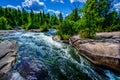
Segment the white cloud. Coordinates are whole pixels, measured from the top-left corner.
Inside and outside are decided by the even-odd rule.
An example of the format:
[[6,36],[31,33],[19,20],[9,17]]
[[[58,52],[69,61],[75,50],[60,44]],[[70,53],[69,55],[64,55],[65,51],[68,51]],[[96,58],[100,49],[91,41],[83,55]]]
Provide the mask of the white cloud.
[[71,3],[75,2],[79,2],[84,3],[88,0],[70,0]]
[[68,16],[69,14],[68,13],[64,16]]
[[27,9],[29,10],[32,9],[35,11],[39,11],[44,9],[45,7],[45,6],[44,2],[40,2],[39,0],[24,0],[26,1],[22,3],[22,6]]
[[114,4],[114,8],[119,9],[120,9],[120,2],[116,4]]
[[51,12],[56,14],[56,15],[60,14],[60,11],[57,10],[57,11],[50,9],[48,9],[47,12]]
[[62,0],[50,0],[53,2],[57,2],[64,3],[64,1]]
[[10,8],[19,9],[17,8],[21,9],[21,6],[17,5],[18,6],[8,5],[5,7]]

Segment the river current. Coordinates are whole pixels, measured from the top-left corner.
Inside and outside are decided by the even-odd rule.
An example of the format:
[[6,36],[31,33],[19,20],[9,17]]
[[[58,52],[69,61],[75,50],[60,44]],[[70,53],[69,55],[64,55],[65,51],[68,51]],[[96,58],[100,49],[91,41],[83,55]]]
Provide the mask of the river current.
[[114,73],[112,71],[103,69],[94,65],[84,58],[78,54],[78,53],[74,48],[69,45],[65,44],[61,42],[57,42],[53,40],[52,39],[56,31],[57,30],[51,29],[47,32],[43,32],[45,33],[40,32],[38,33],[30,32],[20,31],[13,33],[6,34],[0,38],[3,40],[14,42],[17,42],[18,44],[18,56],[16,62],[12,65],[13,67],[12,72],[11,70],[12,76],[10,79],[11,80],[120,80],[120,74]]

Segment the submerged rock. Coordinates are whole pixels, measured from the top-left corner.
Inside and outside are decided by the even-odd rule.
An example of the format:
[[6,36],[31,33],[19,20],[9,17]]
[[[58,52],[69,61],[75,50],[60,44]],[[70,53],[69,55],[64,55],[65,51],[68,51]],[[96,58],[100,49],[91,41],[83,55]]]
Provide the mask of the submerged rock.
[[6,80],[7,79],[4,79],[8,77],[6,76],[9,71],[10,71],[12,67],[11,64],[15,61],[17,54],[15,53],[17,53],[16,49],[18,48],[16,46],[18,45],[16,43],[12,43],[8,41],[3,41],[5,42],[1,42],[0,45],[0,80],[4,80],[2,79]]
[[71,37],[69,41],[79,52],[79,54],[83,56],[93,63],[97,65],[101,66],[105,68],[108,68],[115,71],[120,72],[120,40],[118,39],[114,39],[98,40],[83,40],[79,38],[81,37],[72,36],[74,37]]
[[28,80],[49,80],[47,79],[48,75],[47,70],[46,71],[45,67],[39,67],[34,64],[28,62],[28,61],[24,61],[19,65],[18,70],[22,76],[26,78]]

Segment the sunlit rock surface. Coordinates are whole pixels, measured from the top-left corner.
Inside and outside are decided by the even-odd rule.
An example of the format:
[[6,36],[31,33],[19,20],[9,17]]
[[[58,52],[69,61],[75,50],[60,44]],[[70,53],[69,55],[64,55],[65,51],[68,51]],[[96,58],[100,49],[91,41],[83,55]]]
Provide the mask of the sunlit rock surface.
[[0,44],[0,80],[3,78],[6,78],[3,76],[5,76],[7,72],[9,72],[11,70],[11,66],[14,61],[15,61],[17,53],[16,55],[16,45],[18,44],[14,43],[13,43],[6,41],[2,42]]
[[[84,56],[86,58],[90,61],[97,65],[109,68],[115,71],[120,72],[120,39],[116,38],[118,39],[112,39],[96,40],[84,40],[80,39],[79,35],[76,35],[70,38],[70,42],[80,53],[80,55]],[[115,35],[111,33],[112,37],[113,36]],[[100,35],[103,36],[104,36],[104,35]],[[106,35],[108,34],[104,34]]]

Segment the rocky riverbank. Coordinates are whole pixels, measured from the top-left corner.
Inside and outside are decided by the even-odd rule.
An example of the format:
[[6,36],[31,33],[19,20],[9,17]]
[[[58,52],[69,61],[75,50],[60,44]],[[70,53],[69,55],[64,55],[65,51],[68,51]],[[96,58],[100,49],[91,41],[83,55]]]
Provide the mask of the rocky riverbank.
[[93,63],[97,65],[102,66],[105,68],[108,68],[118,72],[120,72],[120,32],[114,32],[112,33],[98,33],[96,37],[97,38],[99,38],[99,40],[92,39],[86,40],[82,40],[79,35],[72,36],[69,40],[70,44],[74,46],[79,52],[79,54],[83,56]]
[[16,46],[18,45],[16,43],[12,43],[8,41],[4,41],[0,43],[0,80],[7,80],[8,77],[9,79],[8,75],[9,77],[8,73],[11,69],[12,68],[12,64],[15,60],[17,55],[17,50],[16,52],[17,48]]

